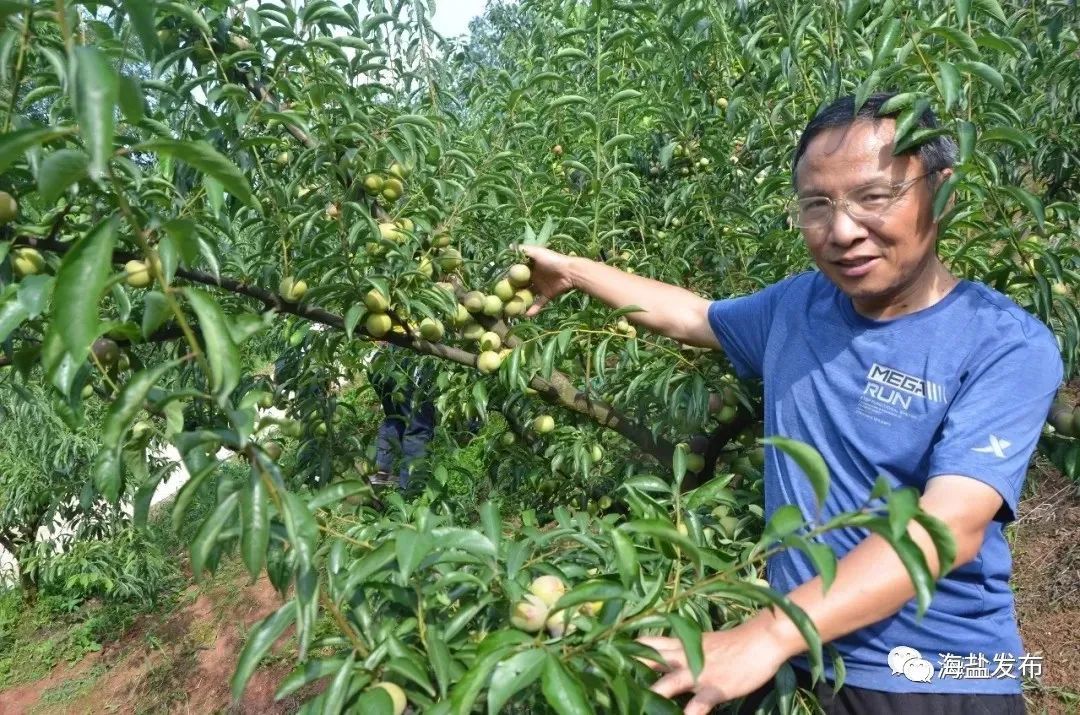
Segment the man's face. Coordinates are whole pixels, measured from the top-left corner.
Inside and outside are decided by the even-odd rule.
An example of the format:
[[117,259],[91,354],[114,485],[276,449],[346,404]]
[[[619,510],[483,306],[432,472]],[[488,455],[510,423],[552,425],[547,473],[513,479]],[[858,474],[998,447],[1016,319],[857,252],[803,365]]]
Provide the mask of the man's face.
[[[819,228],[803,228],[803,234],[813,258],[824,274],[859,306],[884,310],[917,290],[935,262],[936,225],[932,219],[932,182],[928,177],[912,184],[892,206],[879,216],[855,220],[839,207],[833,212],[832,220]],[[885,192],[894,184],[912,179],[924,173],[920,159],[910,155],[892,156],[895,121],[886,119],[876,122],[858,121],[849,126],[824,130],[810,142],[797,167],[797,183],[799,198],[822,196],[837,200],[855,190],[878,186]]]

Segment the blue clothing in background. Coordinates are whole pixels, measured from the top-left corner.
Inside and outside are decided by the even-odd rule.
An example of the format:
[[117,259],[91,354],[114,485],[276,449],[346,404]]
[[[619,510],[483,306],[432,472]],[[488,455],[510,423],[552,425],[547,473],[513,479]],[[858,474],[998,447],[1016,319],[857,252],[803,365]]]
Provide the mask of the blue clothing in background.
[[[1060,351],[1051,331],[1009,299],[981,284],[962,280],[945,298],[929,308],[883,322],[858,315],[849,299],[819,272],[809,272],[789,278],[750,296],[713,302],[708,312],[711,326],[740,377],[763,377],[766,433],[808,442],[822,454],[831,472],[830,490],[819,517],[810,483],[792,460],[774,448],[767,449],[764,490],[767,519],[782,505],[796,504],[807,518],[821,521],[865,505],[876,478],[883,474],[893,487],[912,486],[922,492],[931,477],[960,474],[988,484],[1000,494],[1005,504],[988,529],[978,557],[941,578],[928,612],[918,621],[914,599],[894,616],[833,641],[846,663],[846,682],[863,688],[895,692],[1012,694],[1021,692],[1020,660],[1023,655],[1010,587],[1011,559],[1002,526],[1014,517],[1030,458],[1063,373]],[[766,573],[773,588],[786,593],[817,575],[803,553],[787,550],[771,558]],[[912,648],[934,668],[928,683],[890,669],[889,653],[901,646]],[[823,539],[841,558],[868,536],[865,530],[850,529],[826,533]],[[965,670],[958,678],[946,667],[949,653],[969,663],[969,655],[985,657],[989,678]],[[791,663],[808,671],[807,659],[802,655]],[[1012,678],[1001,675],[1011,656]],[[827,678],[834,679],[832,665],[826,662]]]

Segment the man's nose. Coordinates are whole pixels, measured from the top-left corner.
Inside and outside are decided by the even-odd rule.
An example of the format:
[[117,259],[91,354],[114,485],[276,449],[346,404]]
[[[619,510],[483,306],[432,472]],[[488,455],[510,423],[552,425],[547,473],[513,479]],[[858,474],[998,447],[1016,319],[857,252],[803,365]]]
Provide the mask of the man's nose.
[[868,237],[868,231],[865,225],[851,217],[843,205],[834,207],[833,219],[829,235],[831,242],[844,246],[848,246],[858,241]]

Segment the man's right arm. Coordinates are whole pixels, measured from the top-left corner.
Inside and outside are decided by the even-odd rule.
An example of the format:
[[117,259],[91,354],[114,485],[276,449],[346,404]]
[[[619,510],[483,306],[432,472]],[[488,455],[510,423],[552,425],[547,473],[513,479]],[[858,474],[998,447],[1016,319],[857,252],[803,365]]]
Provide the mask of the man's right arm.
[[643,310],[626,315],[628,320],[644,328],[685,344],[719,350],[721,346],[709,323],[708,312],[711,301],[680,287],[621,271],[613,267],[584,258],[567,256],[533,246],[527,246],[522,248],[532,261],[534,287],[541,298],[530,314],[534,314],[548,300],[572,289],[580,290],[615,309],[634,305]]

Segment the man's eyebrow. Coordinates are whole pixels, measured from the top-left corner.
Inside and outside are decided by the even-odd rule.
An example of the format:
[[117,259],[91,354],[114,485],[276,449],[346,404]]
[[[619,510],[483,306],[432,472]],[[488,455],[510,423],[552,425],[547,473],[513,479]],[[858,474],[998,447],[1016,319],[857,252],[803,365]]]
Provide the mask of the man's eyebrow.
[[[843,193],[868,187],[875,185],[882,185],[894,183],[883,172],[862,182],[846,189]],[[810,186],[805,189],[797,189],[798,196],[826,196],[829,194],[818,186]]]

